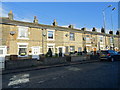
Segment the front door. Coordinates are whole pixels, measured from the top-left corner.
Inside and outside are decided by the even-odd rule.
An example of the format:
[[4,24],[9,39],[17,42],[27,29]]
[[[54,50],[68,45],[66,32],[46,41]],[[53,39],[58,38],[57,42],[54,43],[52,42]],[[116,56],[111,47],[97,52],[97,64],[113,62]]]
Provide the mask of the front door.
[[39,60],[40,48],[41,47],[32,47],[32,58],[37,59]]
[[58,53],[59,57],[64,57],[65,50],[64,47],[59,47],[58,49]]
[[61,51],[63,51],[62,48],[59,48],[59,57],[62,57],[63,52]]
[[4,68],[5,57],[7,53],[7,47],[5,46],[0,46],[0,69],[3,68]]

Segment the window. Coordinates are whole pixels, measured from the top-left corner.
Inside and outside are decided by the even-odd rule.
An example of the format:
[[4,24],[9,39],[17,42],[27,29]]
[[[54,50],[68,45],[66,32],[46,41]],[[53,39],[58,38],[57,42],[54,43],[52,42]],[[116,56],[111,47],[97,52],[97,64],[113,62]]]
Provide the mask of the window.
[[70,33],[70,40],[73,40],[71,41],[75,40],[74,33]]
[[82,48],[80,47],[78,47],[78,52],[81,52],[82,50]]
[[86,37],[86,41],[90,41],[90,38],[88,37]]
[[3,49],[1,49],[0,52],[0,54],[3,54]]
[[100,42],[103,42],[103,37],[100,37]]
[[28,37],[28,27],[19,26],[18,29],[18,38],[23,39],[29,38]]
[[54,31],[50,30],[48,32],[48,40],[54,40]]
[[74,46],[70,46],[70,52],[74,52],[75,51],[75,47]]
[[91,37],[88,35],[86,35],[86,37]]
[[110,37],[110,43],[113,43],[113,39],[114,38]]
[[27,45],[19,45],[18,49],[19,47],[19,52],[17,53],[21,56],[23,56],[27,55]]
[[95,43],[96,40],[94,36],[92,39]]
[[103,50],[103,47],[100,47],[101,50]]

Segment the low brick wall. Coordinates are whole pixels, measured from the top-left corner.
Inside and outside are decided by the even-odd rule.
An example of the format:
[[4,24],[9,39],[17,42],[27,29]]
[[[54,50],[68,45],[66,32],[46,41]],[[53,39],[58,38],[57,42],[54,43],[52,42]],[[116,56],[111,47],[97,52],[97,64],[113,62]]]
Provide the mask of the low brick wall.
[[32,67],[39,66],[48,65],[59,64],[67,62],[66,61],[66,57],[62,57],[54,58],[48,57],[50,58],[43,58],[40,60],[30,60],[32,59],[28,60],[29,59],[23,60],[6,60],[5,63],[5,70],[8,69],[6,70],[10,69],[14,69],[23,68]]
[[5,63],[5,69],[15,69],[22,68],[33,67],[37,66],[50,65],[59,64],[68,62],[72,62],[86,60],[90,60],[90,55],[82,55],[80,56],[73,56],[59,57],[49,57],[45,58],[44,56],[42,57],[41,55],[41,59],[39,61],[37,60],[28,59],[22,60],[6,60]]
[[98,60],[99,59],[99,55],[90,55],[90,60]]
[[46,65],[59,64],[67,62],[66,61],[66,57],[55,57],[57,58],[53,57],[55,58],[51,57],[47,57],[49,58],[44,58],[43,63],[44,61],[45,66]]
[[27,67],[38,66],[42,65],[42,62],[35,60],[6,60],[5,63],[5,69],[12,69],[23,68]]
[[90,56],[84,55],[80,55],[82,56],[72,56],[71,58],[71,62],[77,61],[90,60]]
[[120,55],[116,55],[115,54],[114,59],[120,61]]

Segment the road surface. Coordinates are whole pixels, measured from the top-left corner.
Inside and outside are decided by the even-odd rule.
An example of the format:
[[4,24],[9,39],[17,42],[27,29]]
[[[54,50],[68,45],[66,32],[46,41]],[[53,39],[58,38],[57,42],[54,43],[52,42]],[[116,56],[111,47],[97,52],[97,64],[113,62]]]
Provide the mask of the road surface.
[[120,61],[116,61],[114,62],[98,62],[82,64],[72,65],[68,66],[58,67],[44,69],[29,71],[16,73],[3,75],[3,79],[2,84],[3,82],[3,88],[119,88],[120,84],[119,82],[120,78]]

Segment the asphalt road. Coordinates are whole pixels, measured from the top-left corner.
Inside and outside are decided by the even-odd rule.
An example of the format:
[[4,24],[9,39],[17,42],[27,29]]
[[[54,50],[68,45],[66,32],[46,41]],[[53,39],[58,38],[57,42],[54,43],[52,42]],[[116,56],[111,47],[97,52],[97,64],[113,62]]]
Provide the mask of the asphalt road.
[[3,75],[3,81],[2,79],[3,87],[4,88],[119,88],[120,86],[119,80],[120,80],[120,61],[116,61],[114,62],[98,62],[82,64],[73,65],[60,67],[52,68],[43,69],[39,70],[29,71],[18,73],[9,74]]

